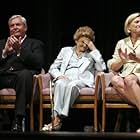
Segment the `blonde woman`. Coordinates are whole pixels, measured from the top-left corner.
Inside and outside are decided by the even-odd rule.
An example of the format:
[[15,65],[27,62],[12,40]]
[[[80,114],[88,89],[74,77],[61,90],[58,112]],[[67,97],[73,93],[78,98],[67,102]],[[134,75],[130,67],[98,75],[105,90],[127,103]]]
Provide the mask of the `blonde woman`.
[[[116,46],[112,59],[108,60],[107,65],[110,70],[118,73],[118,75],[115,75],[112,79],[112,85],[118,90],[120,94],[124,99],[137,107],[140,113],[140,13],[133,13],[126,18],[124,26],[124,31],[127,37],[123,39],[119,40]],[[140,132],[140,129],[138,129],[137,132]]]

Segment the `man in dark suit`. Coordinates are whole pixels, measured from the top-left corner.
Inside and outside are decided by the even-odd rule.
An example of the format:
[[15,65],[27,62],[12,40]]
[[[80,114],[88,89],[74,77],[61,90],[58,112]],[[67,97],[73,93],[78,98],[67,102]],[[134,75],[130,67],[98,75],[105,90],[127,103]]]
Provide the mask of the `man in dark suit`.
[[42,66],[43,68],[44,61],[43,50],[44,44],[40,40],[28,38],[26,33],[27,29],[27,24],[26,20],[23,16],[19,15],[13,15],[9,20],[8,22],[10,35],[7,39],[8,40],[1,40],[0,43],[0,89],[5,88],[14,88],[16,91],[15,113],[15,117],[12,126],[11,130],[13,131],[22,132],[22,122],[26,115],[26,105],[31,102],[30,101],[32,93],[33,81],[33,75],[36,74],[40,73]]

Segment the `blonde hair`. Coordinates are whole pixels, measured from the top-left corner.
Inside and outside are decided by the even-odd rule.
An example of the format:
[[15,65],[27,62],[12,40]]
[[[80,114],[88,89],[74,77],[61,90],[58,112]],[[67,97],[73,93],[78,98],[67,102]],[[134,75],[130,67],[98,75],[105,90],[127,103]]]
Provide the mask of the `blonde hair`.
[[95,32],[88,26],[81,26],[83,27],[79,27],[76,31],[73,36],[73,38],[75,41],[79,40],[79,38],[83,37],[83,36],[88,38],[93,41],[95,41]]
[[124,27],[124,31],[127,36],[129,36],[130,33],[129,28],[130,23],[136,18],[140,16],[140,13],[139,12],[135,12],[137,13],[134,13],[128,16],[125,21]]

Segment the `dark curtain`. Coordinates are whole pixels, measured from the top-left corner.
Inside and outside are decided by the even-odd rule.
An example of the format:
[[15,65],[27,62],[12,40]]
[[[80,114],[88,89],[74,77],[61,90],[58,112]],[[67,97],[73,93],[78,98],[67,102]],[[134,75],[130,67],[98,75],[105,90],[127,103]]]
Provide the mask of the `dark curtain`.
[[96,40],[95,42],[96,46],[101,52],[106,62],[111,57],[114,50],[115,45],[118,40],[125,37],[123,29],[125,20],[128,15],[134,12],[140,12],[140,0],[88,0],[84,1],[72,0],[33,0],[23,1],[15,0],[9,1],[11,0],[4,0],[5,4],[1,4],[0,9],[0,38],[8,37],[9,33],[7,23],[9,17],[14,14],[20,14],[26,17],[28,25],[28,35],[42,40],[45,44],[44,52],[45,54],[45,66],[46,72],[50,65],[56,57],[58,53],[63,46],[74,45],[73,39],[73,35],[76,29],[80,26],[88,25],[88,26],[92,27],[95,32],[96,36]]

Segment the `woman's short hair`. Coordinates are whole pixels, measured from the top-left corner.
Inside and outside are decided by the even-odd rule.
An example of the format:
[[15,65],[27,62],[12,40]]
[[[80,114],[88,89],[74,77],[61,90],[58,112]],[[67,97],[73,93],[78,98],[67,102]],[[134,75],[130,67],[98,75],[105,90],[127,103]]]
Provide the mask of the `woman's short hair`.
[[130,23],[136,18],[140,16],[140,13],[139,12],[135,12],[137,13],[134,13],[128,16],[125,21],[124,27],[124,31],[127,36],[129,36],[130,33],[129,28]]
[[95,32],[92,30],[93,29],[88,26],[81,26],[83,27],[79,27],[76,31],[73,36],[73,39],[76,41],[80,39],[78,38],[85,37],[86,37],[93,41],[95,41]]

